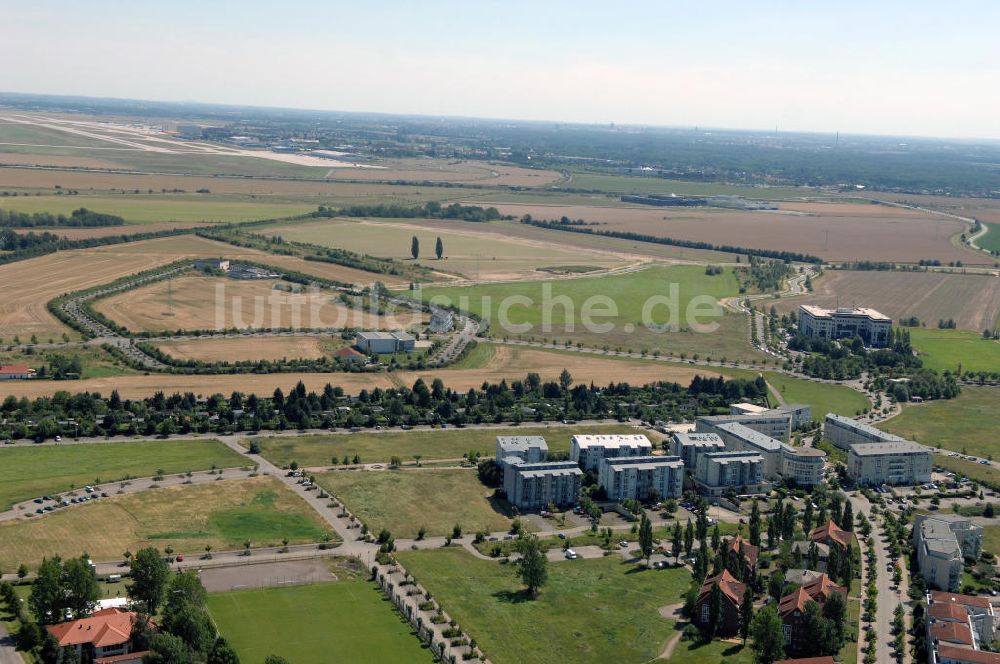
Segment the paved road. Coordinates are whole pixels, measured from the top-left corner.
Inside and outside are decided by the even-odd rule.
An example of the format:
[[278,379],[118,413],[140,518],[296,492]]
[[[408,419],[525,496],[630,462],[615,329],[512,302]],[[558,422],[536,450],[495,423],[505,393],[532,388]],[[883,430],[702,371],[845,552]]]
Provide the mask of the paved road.
[[20,654],[16,651],[12,637],[8,634],[4,625],[0,622],[0,664],[24,664],[23,660]]

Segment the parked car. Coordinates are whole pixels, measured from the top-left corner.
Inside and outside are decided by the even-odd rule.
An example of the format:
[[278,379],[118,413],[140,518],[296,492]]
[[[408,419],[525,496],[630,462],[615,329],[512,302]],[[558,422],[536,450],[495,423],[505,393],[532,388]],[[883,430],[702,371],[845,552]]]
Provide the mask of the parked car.
[[566,559],[573,560],[577,559],[579,557],[577,553],[572,549],[570,548],[565,551],[565,555]]

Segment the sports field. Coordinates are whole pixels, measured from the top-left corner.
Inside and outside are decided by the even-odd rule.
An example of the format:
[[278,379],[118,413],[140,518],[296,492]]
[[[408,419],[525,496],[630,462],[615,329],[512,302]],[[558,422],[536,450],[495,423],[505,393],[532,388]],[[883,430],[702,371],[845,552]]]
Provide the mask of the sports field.
[[690,573],[683,569],[639,571],[635,565],[622,562],[620,556],[557,562],[548,566],[548,581],[535,600],[525,597],[514,567],[475,558],[460,548],[422,551],[401,551],[397,554],[401,563],[441,604],[495,664],[557,664],[570,660],[580,664],[615,662],[647,662],[657,658],[673,632],[673,622],[660,616],[659,607],[680,603],[690,581]]
[[796,311],[801,304],[809,304],[829,308],[840,306],[857,306],[874,308],[896,321],[916,315],[928,328],[936,328],[939,320],[953,319],[959,328],[981,333],[984,328],[993,328],[1000,313],[1000,278],[982,274],[954,274],[937,272],[869,271],[826,270],[821,277],[812,279],[813,292],[775,301],[774,306],[779,312]]
[[245,465],[248,461],[217,440],[150,440],[111,443],[47,445],[31,447],[0,447],[0,510],[6,510],[14,503],[40,496],[68,491],[88,484],[115,481],[127,477],[152,477],[159,469],[168,474],[205,470],[215,467],[230,468]]
[[261,664],[268,655],[275,654],[297,663],[332,661],[365,663],[408,664],[412,662],[433,662],[432,656],[375,586],[364,581],[344,580],[310,585],[248,590],[210,594],[208,600],[209,611],[220,632],[234,647],[243,664]]
[[1000,428],[1000,388],[963,386],[959,396],[949,400],[939,400],[905,406],[901,414],[879,425],[891,432],[920,443],[934,447],[940,446],[947,449],[983,457],[991,454],[1000,458],[1000,451],[997,446],[997,432]]
[[423,461],[438,459],[460,459],[466,452],[477,451],[484,456],[494,456],[496,436],[544,436],[552,453],[569,452],[569,439],[574,434],[593,433],[607,434],[620,433],[639,433],[632,426],[619,424],[531,426],[506,428],[488,428],[472,427],[464,429],[371,432],[302,436],[254,437],[254,441],[260,445],[264,457],[281,467],[295,461],[301,466],[328,466],[334,458],[339,462],[345,455],[359,455],[363,463],[387,462],[394,456],[399,456],[404,463],[414,463],[413,455],[421,455]]
[[386,527],[395,537],[415,537],[420,527],[425,527],[428,535],[448,535],[455,524],[461,525],[468,538],[481,529],[491,532],[507,530],[511,521],[500,511],[505,507],[489,498],[494,491],[480,483],[474,470],[409,469],[401,471],[335,471],[317,475],[318,484],[341,501],[375,533]]
[[984,371],[989,372],[1000,372],[1000,342],[990,339],[983,339],[981,333],[963,330],[943,330],[927,328],[914,328],[910,330],[911,344],[918,353],[924,366],[935,370],[957,372],[960,368],[963,373]]
[[[738,280],[731,269],[710,277],[702,265],[656,266],[608,276],[479,285],[463,287],[430,287],[418,292],[423,299],[452,305],[490,319],[490,335],[496,338],[549,339],[567,340],[594,347],[655,350],[730,359],[758,357],[748,344],[745,318],[734,314],[725,314],[718,299],[738,295]],[[710,331],[696,332],[700,325],[708,325]],[[656,327],[672,325],[670,332]]]
[[[623,265],[625,261],[612,253],[536,242],[507,236],[503,230],[512,223],[484,224],[469,223],[460,228],[455,222],[437,222],[433,220],[363,220],[331,219],[269,228],[268,232],[279,235],[288,240],[341,248],[363,254],[400,259],[412,260],[411,239],[417,236],[420,247],[418,263],[431,269],[460,274],[471,279],[510,279],[538,273],[538,268],[550,268],[583,262],[598,267],[613,267]],[[443,245],[443,258],[439,261],[435,255],[436,240],[440,237]]]
[[78,208],[83,207],[97,212],[121,216],[130,224],[147,224],[157,222],[227,222],[283,218],[312,211],[316,207],[308,203],[271,202],[266,200],[255,200],[241,196],[220,196],[212,194],[155,194],[125,195],[23,196],[4,198],[0,207],[27,213],[44,212],[55,214],[68,214]]
[[280,545],[286,536],[291,543],[319,542],[328,531],[313,510],[299,497],[274,478],[259,477],[225,480],[190,486],[183,485],[112,497],[81,505],[74,505],[41,517],[0,523],[0,568],[10,569],[21,563],[36,565],[45,555],[76,556],[86,550],[94,561],[120,561],[123,551],[150,546],[172,546],[176,553],[200,554],[209,543],[217,551],[243,549],[244,541],[249,539],[254,547]]
[[424,321],[427,317],[421,313],[408,310],[396,315],[380,316],[358,308],[350,308],[338,302],[336,292],[304,288],[297,294],[278,289],[288,288],[291,284],[278,280],[260,280],[246,281],[197,275],[160,281],[119,293],[94,303],[95,309],[129,330],[155,332],[179,330],[296,328],[301,329],[332,328],[352,328],[405,330]]
[[811,381],[774,372],[765,372],[765,378],[772,387],[779,392],[787,404],[803,403],[811,406],[812,420],[821,422],[828,412],[853,417],[870,405],[864,395],[846,386]]

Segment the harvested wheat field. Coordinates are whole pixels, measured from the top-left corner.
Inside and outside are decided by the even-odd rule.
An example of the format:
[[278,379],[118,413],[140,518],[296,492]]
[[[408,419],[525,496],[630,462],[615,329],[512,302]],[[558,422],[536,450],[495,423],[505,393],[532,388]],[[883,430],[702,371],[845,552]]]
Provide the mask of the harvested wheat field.
[[[856,203],[802,203],[797,205],[805,210],[745,211],[705,208],[666,208],[496,204],[502,213],[520,217],[526,214],[542,220],[557,220],[564,216],[600,224],[592,229],[624,232],[751,248],[784,250],[815,255],[830,261],[869,261],[917,262],[921,259],[937,259],[943,262],[960,261],[974,264],[988,262],[987,256],[951,244],[950,238],[967,230],[967,225],[959,221],[925,213],[877,205],[860,205]],[[870,209],[870,215],[862,215],[859,208]]]
[[225,256],[233,259],[244,258],[341,281],[367,284],[374,280],[375,275],[333,264],[307,261],[294,257],[273,255],[255,250],[240,248],[190,235],[177,236],[82,250],[63,251],[41,257],[0,266],[0,338],[10,340],[17,334],[25,341],[34,333],[41,340],[58,337],[69,329],[48,312],[45,304],[58,295],[110,282],[117,278],[186,258]]
[[247,360],[318,359],[347,344],[338,337],[304,336],[258,336],[246,338],[228,338],[182,339],[159,342],[155,344],[160,350],[179,360],[196,360],[206,362],[232,362]]
[[424,321],[426,316],[417,312],[383,316],[337,303],[339,295],[332,291],[303,288],[302,292],[290,293],[275,287],[298,287],[280,280],[241,281],[222,277],[209,277],[192,275],[158,282],[101,300],[93,304],[96,310],[132,331],[158,332],[176,330],[299,328],[307,329],[356,327],[370,329],[405,330]]
[[6,521],[0,524],[0,564],[9,569],[20,563],[37,564],[46,555],[76,556],[85,550],[94,561],[119,561],[124,550],[134,551],[147,546],[172,546],[177,553],[198,554],[210,543],[216,551],[240,549],[248,538],[254,547],[278,545],[285,536],[292,543],[320,541],[327,529],[312,509],[298,496],[273,477],[259,477],[215,481],[199,485],[158,488],[67,508],[58,512],[27,520]]
[[[168,393],[191,391],[196,394],[230,393],[236,383],[241,391],[270,395],[278,386],[286,391],[301,380],[309,390],[319,391],[328,383],[340,386],[349,393],[376,387],[410,386],[420,377],[426,381],[439,376],[448,387],[463,391],[481,386],[484,381],[496,382],[503,378],[523,378],[528,372],[538,372],[543,380],[557,380],[563,368],[569,369],[576,383],[606,384],[613,381],[640,384],[661,380],[687,384],[694,375],[717,376],[719,372],[713,369],[682,364],[515,347],[499,346],[485,368],[408,371],[393,373],[301,373],[222,375],[177,375],[171,374],[122,376],[74,381],[74,389],[78,391],[96,391],[107,395],[116,388],[123,397],[134,398],[148,396],[159,390]],[[32,398],[49,395],[66,388],[66,382],[44,380],[6,381],[0,383],[0,400],[10,394]]]
[[814,293],[784,299],[775,302],[776,309],[781,312],[796,310],[801,303],[831,308],[838,306],[861,306],[874,308],[896,320],[905,317],[916,316],[933,328],[940,319],[953,319],[959,328],[977,331],[992,327],[1000,314],[1000,278],[989,275],[927,272],[843,271],[827,270],[821,278],[813,280]]

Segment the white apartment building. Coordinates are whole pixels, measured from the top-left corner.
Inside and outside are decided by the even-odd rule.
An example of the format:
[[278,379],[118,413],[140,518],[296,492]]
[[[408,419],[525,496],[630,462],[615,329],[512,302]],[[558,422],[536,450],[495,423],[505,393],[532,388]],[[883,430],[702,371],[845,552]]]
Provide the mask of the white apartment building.
[[544,438],[540,436],[497,436],[495,458],[497,462],[502,463],[506,457],[516,457],[527,463],[535,463],[545,461],[548,450],[547,444]]
[[888,346],[892,339],[892,320],[874,309],[862,308],[840,307],[832,310],[810,305],[801,305],[798,314],[798,328],[803,335],[830,340],[859,337],[869,346],[876,347]]
[[715,424],[712,427],[724,442],[726,450],[755,452],[762,457],[764,479],[772,482],[786,480],[793,481],[800,486],[813,486],[822,480],[827,455],[819,449],[803,447],[794,447],[762,433],[739,422],[729,421]]
[[825,416],[822,435],[836,447],[846,451],[852,446],[858,444],[906,441],[905,439],[890,433],[884,432],[868,424],[846,417],[831,413]]
[[717,433],[674,433],[671,438],[671,452],[674,456],[678,456],[682,459],[685,466],[693,470],[697,464],[697,457],[703,453],[725,451],[725,443]]
[[598,480],[601,487],[605,490],[608,500],[620,502],[627,499],[647,500],[655,493],[656,498],[675,498],[681,496],[683,492],[684,462],[677,456],[639,456],[640,457],[605,458],[600,463]]
[[855,444],[848,449],[847,475],[861,485],[917,485],[929,482],[931,478],[932,462],[932,451],[926,447],[905,440],[874,443]]
[[981,551],[983,529],[966,518],[955,515],[918,515],[915,520],[913,532],[921,574],[929,586],[945,590],[954,590],[959,587],[965,559],[977,559]]
[[811,408],[807,405],[788,405],[760,412],[737,412],[749,410],[738,404],[731,407],[731,412],[735,407],[735,411],[728,415],[706,416],[697,418],[695,431],[707,433],[716,432],[715,426],[727,423],[738,423],[772,438],[787,442],[790,438],[791,432],[811,422]]
[[700,493],[716,498],[731,488],[742,494],[762,493],[770,490],[770,484],[765,482],[763,470],[764,461],[759,453],[744,451],[727,451],[702,454],[698,457],[693,479]]
[[574,435],[571,439],[570,459],[578,463],[584,471],[597,470],[602,459],[641,456],[648,456],[652,450],[652,444],[645,435],[639,434],[631,435]]
[[507,457],[511,460],[504,466],[504,488],[509,502],[521,511],[545,509],[550,503],[559,506],[573,505],[578,501],[583,473],[575,462],[570,461],[527,463],[516,457]]

